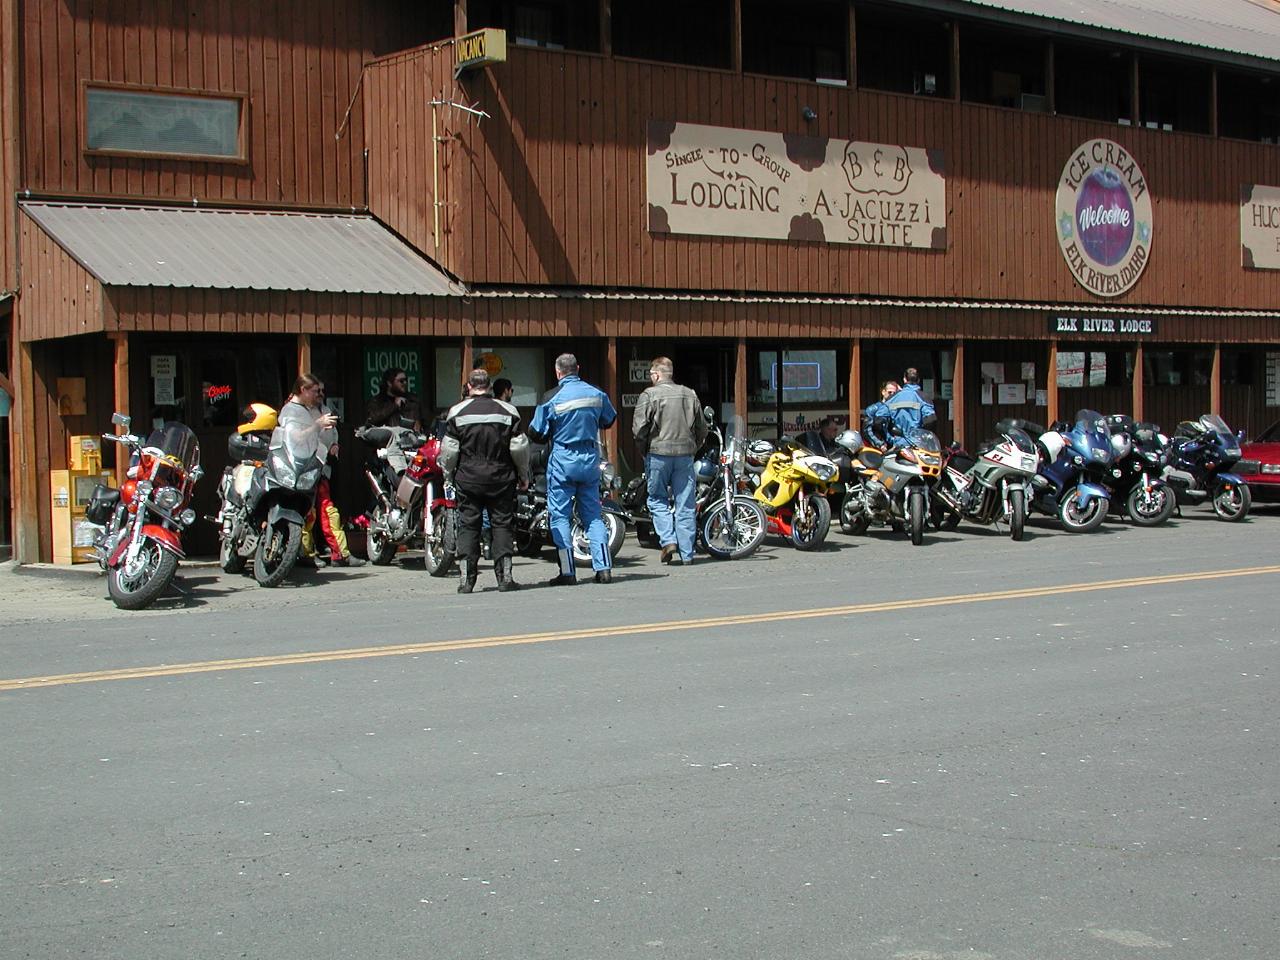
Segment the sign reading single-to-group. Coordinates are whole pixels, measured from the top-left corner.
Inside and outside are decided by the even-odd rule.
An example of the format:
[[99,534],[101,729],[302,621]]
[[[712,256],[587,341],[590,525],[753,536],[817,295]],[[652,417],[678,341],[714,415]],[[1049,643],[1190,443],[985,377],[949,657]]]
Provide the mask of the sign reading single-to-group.
[[1280,269],[1280,187],[1256,185],[1246,185],[1241,188],[1240,229],[1242,266],[1252,269]]
[[1152,207],[1146,180],[1136,160],[1120,145],[1108,139],[1095,139],[1078,146],[1064,167],[1056,193],[1057,236],[1063,256],[1080,286],[1101,297],[1115,297],[1127,291],[1137,282],[1149,260],[1152,241]]
[[946,249],[946,195],[942,152],[920,148],[651,120],[648,127],[647,164],[648,230],[654,234],[691,234],[934,249]]

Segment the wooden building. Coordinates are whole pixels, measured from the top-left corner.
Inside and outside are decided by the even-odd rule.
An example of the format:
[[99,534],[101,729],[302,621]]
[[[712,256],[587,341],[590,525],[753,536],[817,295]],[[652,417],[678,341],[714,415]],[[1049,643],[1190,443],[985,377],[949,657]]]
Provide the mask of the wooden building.
[[[794,429],[830,413],[855,414],[908,365],[918,368],[939,409],[941,435],[977,442],[1001,415],[1050,421],[1086,405],[1172,424],[1211,409],[1252,435],[1280,414],[1280,20],[1273,2],[1223,0],[1194,34],[1158,0],[1118,1],[1109,23],[1075,24],[1066,0],[973,3],[962,0],[804,0],[781,7],[752,0],[465,0],[222,4],[1,0],[0,184],[6,201],[0,269],[1,388],[14,398],[5,465],[19,557],[49,556],[48,471],[65,464],[67,436],[106,430],[112,408],[192,423],[215,476],[238,408],[251,400],[279,402],[299,367],[315,369],[343,408],[347,440],[381,368],[407,366],[427,407],[447,406],[472,363],[503,371],[526,409],[549,383],[553,355],[571,349],[625,412],[612,441],[625,466],[636,466],[626,418],[653,355],[666,353],[704,401],[758,433]],[[347,442],[341,491],[348,511],[362,508],[356,442]],[[68,407],[58,381],[82,381],[85,404]],[[199,227],[166,235],[160,228],[180,209]],[[356,232],[391,260],[362,261]],[[220,227],[233,220],[249,232],[231,240]],[[193,546],[212,547],[211,525]]]

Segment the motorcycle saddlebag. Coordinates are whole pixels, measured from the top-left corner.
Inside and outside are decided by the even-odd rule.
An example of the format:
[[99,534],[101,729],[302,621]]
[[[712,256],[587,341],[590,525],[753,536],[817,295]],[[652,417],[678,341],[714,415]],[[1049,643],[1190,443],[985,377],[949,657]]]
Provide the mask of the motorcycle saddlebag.
[[99,525],[106,525],[110,520],[117,504],[120,499],[120,491],[100,483],[95,485],[85,511],[86,518],[92,523]]

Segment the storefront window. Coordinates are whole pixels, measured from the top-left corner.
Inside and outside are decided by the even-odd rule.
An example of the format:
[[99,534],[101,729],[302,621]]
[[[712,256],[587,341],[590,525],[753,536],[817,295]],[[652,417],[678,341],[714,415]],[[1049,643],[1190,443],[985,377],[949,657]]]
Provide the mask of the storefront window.
[[1122,386],[1132,381],[1133,353],[1120,350],[1059,350],[1057,357],[1057,386],[1061,389],[1083,388],[1087,387]]
[[1212,353],[1208,351],[1170,350],[1149,350],[1144,353],[1144,381],[1145,385],[1168,386],[1205,386],[1209,384],[1212,373]]
[[210,350],[202,353],[198,362],[200,373],[200,422],[203,427],[231,427],[237,425],[239,411],[236,370],[236,354],[226,350]]
[[506,378],[513,383],[512,404],[523,407],[532,407],[537,405],[547,385],[546,380],[548,374],[544,351],[541,347],[518,347],[496,344],[475,346],[473,355],[476,366],[488,370],[492,379]]

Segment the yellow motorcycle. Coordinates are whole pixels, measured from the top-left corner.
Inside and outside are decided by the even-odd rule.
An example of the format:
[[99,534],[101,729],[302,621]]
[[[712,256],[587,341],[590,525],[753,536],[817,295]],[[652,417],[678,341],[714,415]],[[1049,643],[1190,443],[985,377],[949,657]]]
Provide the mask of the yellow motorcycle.
[[828,458],[814,454],[793,441],[785,441],[777,448],[767,440],[757,440],[749,444],[746,459],[748,474],[757,480],[753,495],[767,515],[768,531],[788,538],[798,550],[814,550],[824,542],[831,524],[831,508],[827,498],[839,475],[839,467]]

